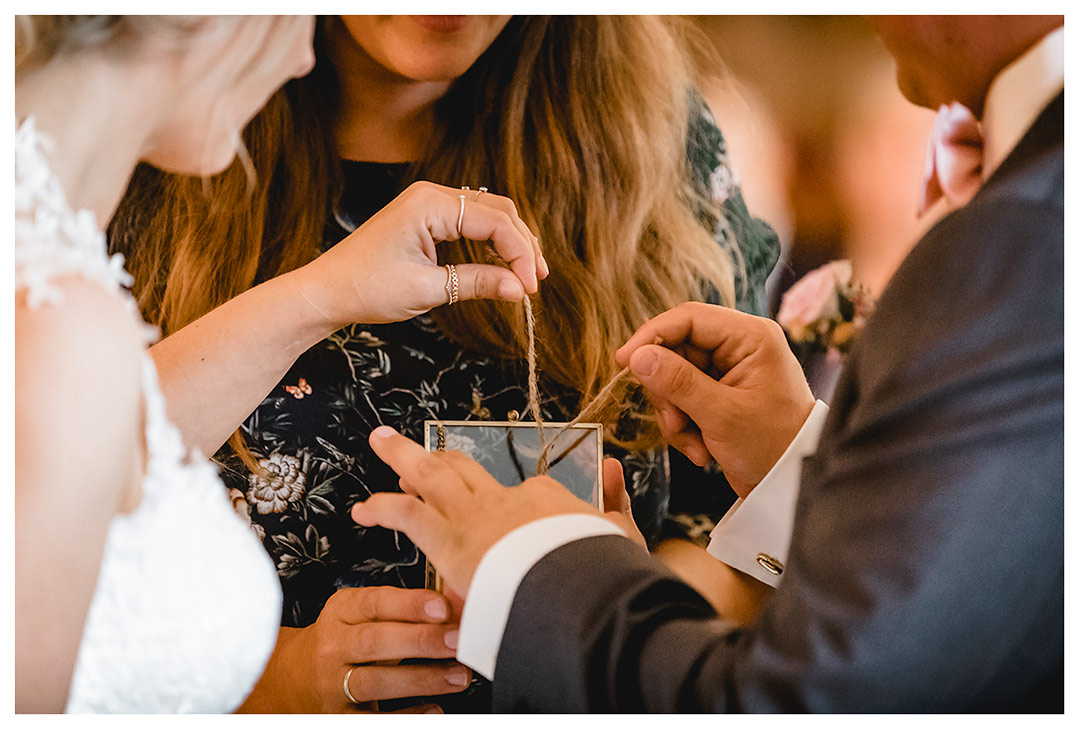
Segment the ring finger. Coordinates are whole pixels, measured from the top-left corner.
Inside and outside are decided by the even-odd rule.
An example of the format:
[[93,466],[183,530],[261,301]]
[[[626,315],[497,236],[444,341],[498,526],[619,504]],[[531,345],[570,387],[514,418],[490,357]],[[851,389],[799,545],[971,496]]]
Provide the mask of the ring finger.
[[471,672],[466,666],[454,661],[421,664],[391,665],[360,665],[355,668],[349,678],[349,688],[354,698],[359,702],[439,695],[461,692],[467,687],[471,679]]

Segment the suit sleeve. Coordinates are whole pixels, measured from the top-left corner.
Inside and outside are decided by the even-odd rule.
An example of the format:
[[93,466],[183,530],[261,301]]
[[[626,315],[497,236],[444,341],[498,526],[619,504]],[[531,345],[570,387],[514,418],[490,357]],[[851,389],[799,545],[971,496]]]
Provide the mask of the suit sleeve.
[[1061,708],[1063,689],[1063,217],[1059,206],[984,197],[935,226],[902,266],[853,352],[838,389],[816,454],[805,465],[787,571],[756,626],[741,630],[721,624],[701,597],[621,539],[600,536],[565,545],[534,565],[516,594],[499,654],[494,698],[498,710],[661,712],[738,711],[907,712]]

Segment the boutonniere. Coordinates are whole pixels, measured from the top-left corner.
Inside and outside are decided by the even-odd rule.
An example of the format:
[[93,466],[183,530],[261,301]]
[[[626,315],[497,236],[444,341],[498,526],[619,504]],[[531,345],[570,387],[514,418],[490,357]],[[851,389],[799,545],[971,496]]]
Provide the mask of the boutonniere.
[[808,273],[791,287],[783,296],[777,318],[792,344],[798,349],[808,353],[829,353],[836,357],[849,351],[858,332],[864,325],[874,306],[874,300],[869,291],[853,281],[851,261],[841,260],[831,262]]

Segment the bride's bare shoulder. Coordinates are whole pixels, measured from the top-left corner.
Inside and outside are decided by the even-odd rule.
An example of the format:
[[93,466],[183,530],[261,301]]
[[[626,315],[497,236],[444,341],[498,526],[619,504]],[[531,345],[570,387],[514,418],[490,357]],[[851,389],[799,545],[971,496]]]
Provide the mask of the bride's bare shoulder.
[[67,462],[80,464],[84,472],[75,485],[98,481],[108,492],[128,481],[133,450],[141,447],[142,359],[145,347],[139,327],[120,296],[78,275],[66,275],[51,282],[61,295],[59,301],[30,307],[24,290],[15,290],[15,411],[18,470],[52,471]]

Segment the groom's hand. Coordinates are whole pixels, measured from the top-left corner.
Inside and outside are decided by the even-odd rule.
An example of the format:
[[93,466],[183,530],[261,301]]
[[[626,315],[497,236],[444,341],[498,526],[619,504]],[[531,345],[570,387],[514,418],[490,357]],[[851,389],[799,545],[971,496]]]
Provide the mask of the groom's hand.
[[566,513],[601,514],[548,477],[536,477],[510,489],[501,485],[477,463],[459,452],[431,452],[385,426],[374,429],[369,440],[374,452],[399,475],[403,493],[377,493],[352,508],[352,518],[362,526],[377,525],[404,532],[436,566],[449,587],[464,597],[480,560],[497,541],[517,527],[541,518]]
[[745,497],[773,466],[796,435],[816,402],[778,324],[771,320],[712,305],[688,302],[664,313],[642,326],[616,353],[617,362],[630,367],[658,411],[660,428],[666,440],[700,467],[713,457],[738,495]]

